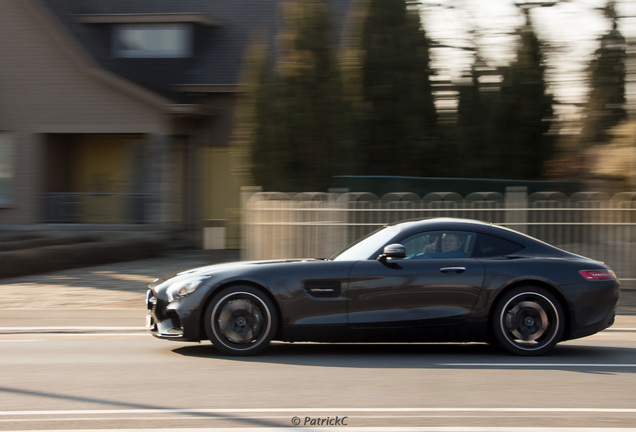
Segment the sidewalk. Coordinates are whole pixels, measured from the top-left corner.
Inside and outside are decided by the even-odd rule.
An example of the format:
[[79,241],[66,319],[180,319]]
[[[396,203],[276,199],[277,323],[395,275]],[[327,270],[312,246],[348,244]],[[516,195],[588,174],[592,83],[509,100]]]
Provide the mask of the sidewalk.
[[0,279],[0,294],[3,298],[2,309],[6,311],[19,309],[44,310],[48,309],[77,310],[112,309],[131,310],[145,307],[144,302],[147,285],[157,278],[190,268],[211,264],[215,262],[211,255],[203,251],[188,251],[168,254],[161,257],[64,270],[41,274]]

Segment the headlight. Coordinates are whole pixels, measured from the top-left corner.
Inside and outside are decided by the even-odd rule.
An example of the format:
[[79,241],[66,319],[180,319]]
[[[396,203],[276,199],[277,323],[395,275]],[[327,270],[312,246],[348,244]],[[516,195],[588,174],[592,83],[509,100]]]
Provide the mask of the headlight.
[[187,296],[196,290],[205,279],[206,278],[198,278],[194,279],[189,279],[181,280],[174,282],[170,285],[166,291],[168,298],[170,302]]

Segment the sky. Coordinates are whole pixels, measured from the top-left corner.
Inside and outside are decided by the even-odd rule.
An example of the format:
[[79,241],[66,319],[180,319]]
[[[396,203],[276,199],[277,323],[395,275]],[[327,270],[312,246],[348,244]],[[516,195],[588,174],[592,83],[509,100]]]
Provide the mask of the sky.
[[[553,47],[547,58],[552,86],[552,92],[562,104],[574,104],[581,103],[588,91],[585,85],[585,69],[599,44],[599,38],[611,29],[610,22],[599,9],[607,4],[607,0],[562,0],[550,7],[536,7],[531,10],[532,21],[539,38]],[[523,0],[422,0],[421,5],[423,25],[429,37],[442,45],[470,48],[474,47],[474,40],[479,41],[480,54],[490,65],[497,66],[508,64],[514,57],[516,42],[515,32],[526,20],[517,4],[529,3]],[[469,70],[474,58],[474,51],[455,48],[440,48],[433,51],[434,67],[442,77],[454,80],[459,79],[463,73]],[[618,0],[616,5],[619,15],[624,17],[619,20],[619,29],[626,38],[636,38],[636,0]]]

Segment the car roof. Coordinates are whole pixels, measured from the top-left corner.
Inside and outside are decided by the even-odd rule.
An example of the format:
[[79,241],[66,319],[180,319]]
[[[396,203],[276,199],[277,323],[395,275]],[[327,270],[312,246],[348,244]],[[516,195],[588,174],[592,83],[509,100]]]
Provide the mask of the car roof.
[[461,231],[464,230],[473,230],[481,232],[493,230],[497,231],[500,230],[516,232],[490,223],[469,219],[443,217],[444,218],[416,219],[396,222],[388,225],[397,227],[401,231],[412,231],[430,230],[443,229],[447,230],[452,229]]
[[464,231],[470,231],[492,235],[504,238],[522,245],[526,248],[523,255],[561,255],[569,253],[533,237],[515,230],[492,223],[469,219],[455,218],[443,217],[445,218],[435,218],[401,221],[390,224],[400,230],[404,235],[408,235],[427,230],[441,230]]
[[399,221],[389,224],[390,225],[394,225],[403,228],[414,226],[420,227],[425,226],[441,224],[453,224],[473,226],[494,226],[494,224],[486,222],[470,219],[460,218],[442,217],[437,218],[415,219]]

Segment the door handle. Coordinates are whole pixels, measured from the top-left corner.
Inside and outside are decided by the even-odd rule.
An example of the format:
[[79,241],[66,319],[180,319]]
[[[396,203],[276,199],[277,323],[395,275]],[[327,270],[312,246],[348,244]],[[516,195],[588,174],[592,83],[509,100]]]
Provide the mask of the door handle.
[[441,272],[446,273],[453,273],[457,274],[466,271],[466,267],[462,267],[456,266],[458,267],[452,266],[450,267],[444,267],[440,269]]

